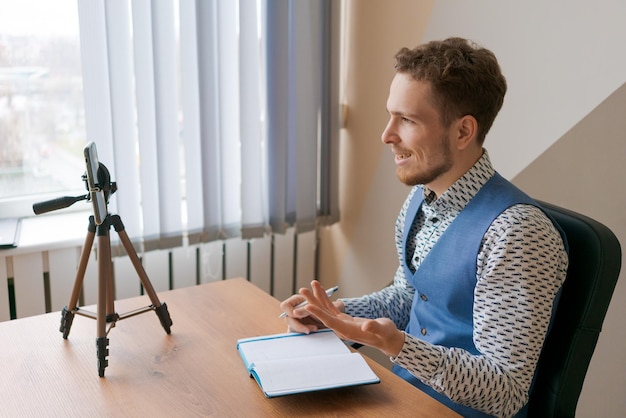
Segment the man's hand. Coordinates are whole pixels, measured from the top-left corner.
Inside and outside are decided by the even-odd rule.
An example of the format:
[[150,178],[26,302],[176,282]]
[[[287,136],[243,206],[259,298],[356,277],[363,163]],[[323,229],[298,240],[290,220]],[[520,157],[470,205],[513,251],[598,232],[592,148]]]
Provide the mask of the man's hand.
[[[337,302],[332,302],[319,282],[313,281],[311,285],[311,290],[304,288],[299,292],[309,304],[292,312],[302,318],[315,318],[327,327],[332,329],[340,338],[376,348],[391,357],[397,357],[404,344],[404,333],[398,329],[389,318],[367,319],[353,317],[342,312],[343,304],[337,306]],[[304,300],[295,295],[283,303],[293,299],[289,304],[291,308]],[[304,309],[307,315],[301,313]]]
[[[306,300],[302,295],[296,294],[283,301],[280,306],[282,311],[287,315],[285,319],[288,326],[288,331],[293,332],[298,332],[307,334],[327,327],[324,324],[302,307],[300,308],[296,308],[298,305]],[[339,301],[334,302],[338,305],[338,309],[343,309],[343,304]]]

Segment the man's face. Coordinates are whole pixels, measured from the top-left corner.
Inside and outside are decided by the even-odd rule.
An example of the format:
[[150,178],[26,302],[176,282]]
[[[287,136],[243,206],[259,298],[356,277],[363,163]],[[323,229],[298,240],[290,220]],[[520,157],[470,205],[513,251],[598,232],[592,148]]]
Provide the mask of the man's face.
[[397,176],[403,183],[411,186],[419,184],[427,185],[437,180],[453,166],[453,155],[450,143],[448,127],[442,126],[439,114],[430,97],[431,91],[429,83],[413,79],[409,74],[397,73],[392,81],[387,102],[387,108],[390,118],[381,138],[383,142],[391,147],[391,151],[395,154],[396,172]]

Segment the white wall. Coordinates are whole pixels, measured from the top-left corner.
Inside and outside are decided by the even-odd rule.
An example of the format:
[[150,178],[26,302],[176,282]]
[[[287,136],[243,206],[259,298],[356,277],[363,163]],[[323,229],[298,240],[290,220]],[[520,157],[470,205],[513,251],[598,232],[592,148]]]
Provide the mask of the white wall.
[[495,122],[486,143],[493,161],[505,177],[512,178],[608,96],[626,81],[626,27],[623,22],[626,15],[626,2],[619,0],[609,0],[594,2],[588,0],[503,2],[495,0],[468,1],[458,0],[438,0],[435,4],[423,41],[458,35],[472,39],[495,52],[509,85],[503,108]]

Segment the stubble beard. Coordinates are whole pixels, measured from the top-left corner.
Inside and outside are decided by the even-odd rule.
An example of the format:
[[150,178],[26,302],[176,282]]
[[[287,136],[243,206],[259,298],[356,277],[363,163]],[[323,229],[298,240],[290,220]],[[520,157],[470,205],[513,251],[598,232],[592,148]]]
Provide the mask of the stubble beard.
[[410,186],[423,185],[428,184],[434,181],[442,175],[449,171],[453,164],[452,154],[448,145],[449,142],[447,137],[443,137],[440,142],[439,148],[440,158],[437,163],[426,171],[422,170],[418,166],[415,170],[408,172],[399,167],[396,170],[396,174],[399,180],[406,185]]

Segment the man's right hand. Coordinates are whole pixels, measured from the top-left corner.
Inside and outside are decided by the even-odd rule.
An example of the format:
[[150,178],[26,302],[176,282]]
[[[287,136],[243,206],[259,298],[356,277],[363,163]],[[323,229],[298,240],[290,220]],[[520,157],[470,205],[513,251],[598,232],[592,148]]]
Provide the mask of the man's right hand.
[[[288,332],[298,332],[308,334],[327,327],[317,318],[309,313],[304,307],[298,308],[295,307],[306,300],[302,295],[298,293],[284,300],[280,305],[281,309],[286,315],[285,320],[288,326]],[[332,302],[337,308],[339,310],[343,312],[344,309],[343,302],[339,301]]]

